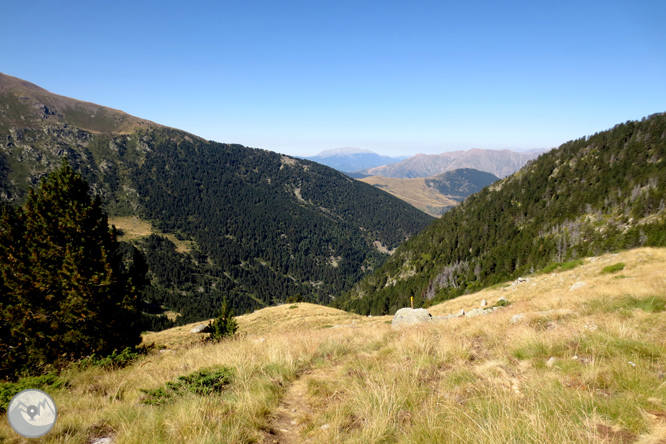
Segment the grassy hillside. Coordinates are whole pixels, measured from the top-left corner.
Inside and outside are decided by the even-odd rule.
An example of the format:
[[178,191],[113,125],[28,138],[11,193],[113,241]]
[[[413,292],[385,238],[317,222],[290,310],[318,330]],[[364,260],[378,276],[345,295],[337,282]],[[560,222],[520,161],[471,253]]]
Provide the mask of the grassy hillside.
[[607,252],[643,246],[666,246],[666,114],[656,114],[639,121],[627,122],[605,131],[567,143],[542,155],[516,173],[471,196],[400,247],[380,269],[365,278],[350,292],[335,301],[338,306],[365,314],[385,314],[407,304],[411,295],[419,304],[425,301],[439,301],[481,289],[505,280],[536,271],[555,263],[562,263]]
[[375,176],[360,178],[359,181],[367,183],[383,190],[407,202],[417,208],[433,216],[438,217],[470,195],[495,182],[498,178],[491,174],[472,169],[458,169],[427,178],[400,179],[396,178]]
[[[454,318],[446,322],[395,331],[387,324],[391,317],[363,317],[320,306],[299,304],[268,308],[238,318],[242,334],[235,339],[215,345],[199,345],[187,327],[146,335],[143,340],[163,347],[121,369],[92,367],[63,371],[59,387],[44,387],[54,398],[60,413],[54,430],[41,440],[46,443],[87,443],[102,437],[113,437],[116,444],[164,442],[273,443],[375,443],[587,443],[659,443],[666,439],[666,365],[666,283],[662,275],[666,264],[666,249],[643,248],[586,259],[571,270],[530,276],[526,282],[509,282],[429,308],[435,316],[478,307],[483,298],[493,303],[503,295],[511,304],[487,316]],[[5,414],[0,417],[0,440],[9,443],[25,442],[10,430]],[[217,386],[200,375],[205,369],[218,370]],[[205,387],[220,389],[206,395]]]

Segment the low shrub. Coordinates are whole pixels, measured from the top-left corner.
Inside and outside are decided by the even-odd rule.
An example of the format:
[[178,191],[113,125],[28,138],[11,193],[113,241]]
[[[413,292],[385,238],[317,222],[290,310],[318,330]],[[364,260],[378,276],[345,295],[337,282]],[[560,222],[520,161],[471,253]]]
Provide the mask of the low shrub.
[[186,393],[192,393],[196,395],[205,396],[217,393],[222,392],[227,385],[231,383],[233,377],[233,373],[232,369],[225,367],[215,369],[201,369],[188,375],[178,377],[176,381],[167,382],[164,386],[156,389],[140,389],[145,395],[140,402],[149,405],[161,405],[171,400],[176,397],[182,396]]
[[59,376],[56,372],[51,372],[43,375],[27,377],[20,379],[15,382],[0,382],[0,413],[5,413],[9,403],[14,395],[25,389],[40,389],[47,392],[60,389],[67,386],[67,381]]

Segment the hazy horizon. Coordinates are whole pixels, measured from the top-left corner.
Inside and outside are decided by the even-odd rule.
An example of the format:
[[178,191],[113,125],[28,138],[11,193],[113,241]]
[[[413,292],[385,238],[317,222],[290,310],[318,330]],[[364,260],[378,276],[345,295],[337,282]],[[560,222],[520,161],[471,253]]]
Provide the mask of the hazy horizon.
[[9,2],[4,9],[8,20],[0,30],[3,53],[0,72],[32,82],[54,93],[104,105],[215,141],[241,144],[294,155],[311,156],[323,150],[352,146],[391,156],[436,153],[471,148],[523,150],[555,147],[568,141],[666,110],[666,59],[664,54],[666,2],[563,1],[550,3],[517,0],[506,4],[485,0],[465,2],[325,2],[283,1],[168,3],[153,1],[79,4],[38,0],[31,2]]

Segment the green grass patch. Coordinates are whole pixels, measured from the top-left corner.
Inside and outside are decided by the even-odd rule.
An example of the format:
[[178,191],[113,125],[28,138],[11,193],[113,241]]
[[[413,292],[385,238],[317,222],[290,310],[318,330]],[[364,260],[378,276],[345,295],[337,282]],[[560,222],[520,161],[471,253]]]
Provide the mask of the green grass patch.
[[232,369],[225,367],[214,369],[201,369],[188,375],[178,377],[176,381],[167,382],[164,386],[156,389],[140,389],[146,395],[141,399],[141,403],[151,405],[162,405],[177,397],[182,396],[189,392],[197,395],[204,396],[222,392],[227,385],[231,383],[233,377],[233,373]]
[[516,346],[511,353],[513,357],[523,360],[530,359],[536,359],[544,362],[551,357],[562,357],[571,349],[566,343],[547,343],[541,340],[532,340]]
[[601,274],[608,274],[615,273],[624,269],[626,265],[625,264],[620,262],[603,268],[601,271]]
[[323,329],[331,328],[334,326],[330,324],[325,324],[327,325],[324,325],[320,328]]
[[588,314],[599,313],[608,313],[619,312],[625,316],[630,316],[632,311],[636,309],[640,309],[647,313],[658,313],[666,311],[666,297],[657,295],[640,298],[628,295],[617,298],[601,298],[588,301],[585,305],[586,310]]
[[114,350],[112,354],[104,357],[95,355],[95,354],[80,360],[74,364],[81,369],[86,369],[91,367],[95,367],[107,369],[117,369],[125,367],[136,361],[141,355],[146,353],[146,350],[140,349],[136,349],[129,347],[127,347],[120,352]]
[[546,274],[551,273],[557,271],[567,271],[575,268],[579,266],[584,264],[583,260],[579,259],[567,262],[563,263],[558,262],[551,264],[545,267],[538,272],[538,274]]
[[288,308],[290,309],[296,309],[300,307],[297,305],[293,305]]

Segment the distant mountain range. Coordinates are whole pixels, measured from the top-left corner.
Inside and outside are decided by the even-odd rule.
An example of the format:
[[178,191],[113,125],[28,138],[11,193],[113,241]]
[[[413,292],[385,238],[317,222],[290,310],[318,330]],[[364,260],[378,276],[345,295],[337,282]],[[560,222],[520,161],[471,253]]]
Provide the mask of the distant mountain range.
[[428,225],[434,219],[397,198],[318,163],[244,146],[216,143],[179,130],[163,126],[102,106],[57,95],[25,81],[0,73],[0,203],[21,204],[29,188],[59,165],[65,155],[90,184],[93,192],[101,196],[113,220],[132,220],[124,228],[133,245],[146,253],[152,285],[144,298],[154,308],[165,307],[182,314],[182,322],[214,317],[226,297],[236,313],[284,301],[287,297],[300,295],[306,300],[325,304],[359,280],[366,273],[378,267],[389,256],[385,254]]
[[501,178],[505,177],[517,171],[529,161],[536,158],[547,150],[530,150],[533,152],[518,152],[507,150],[472,149],[466,151],[462,150],[447,152],[439,154],[418,154],[396,163],[368,168],[356,171],[356,176],[363,177],[360,175],[403,178],[431,177],[445,172],[463,168],[470,168],[490,173]]
[[366,149],[352,148],[339,148],[320,152],[315,156],[303,158],[334,168],[339,171],[347,173],[393,163],[398,162],[407,158],[407,156],[395,157],[383,156]]
[[373,185],[402,199],[419,209],[433,216],[438,217],[470,195],[500,179],[492,174],[472,169],[459,169],[450,171],[428,178],[401,179],[373,176],[357,179],[363,182]]

